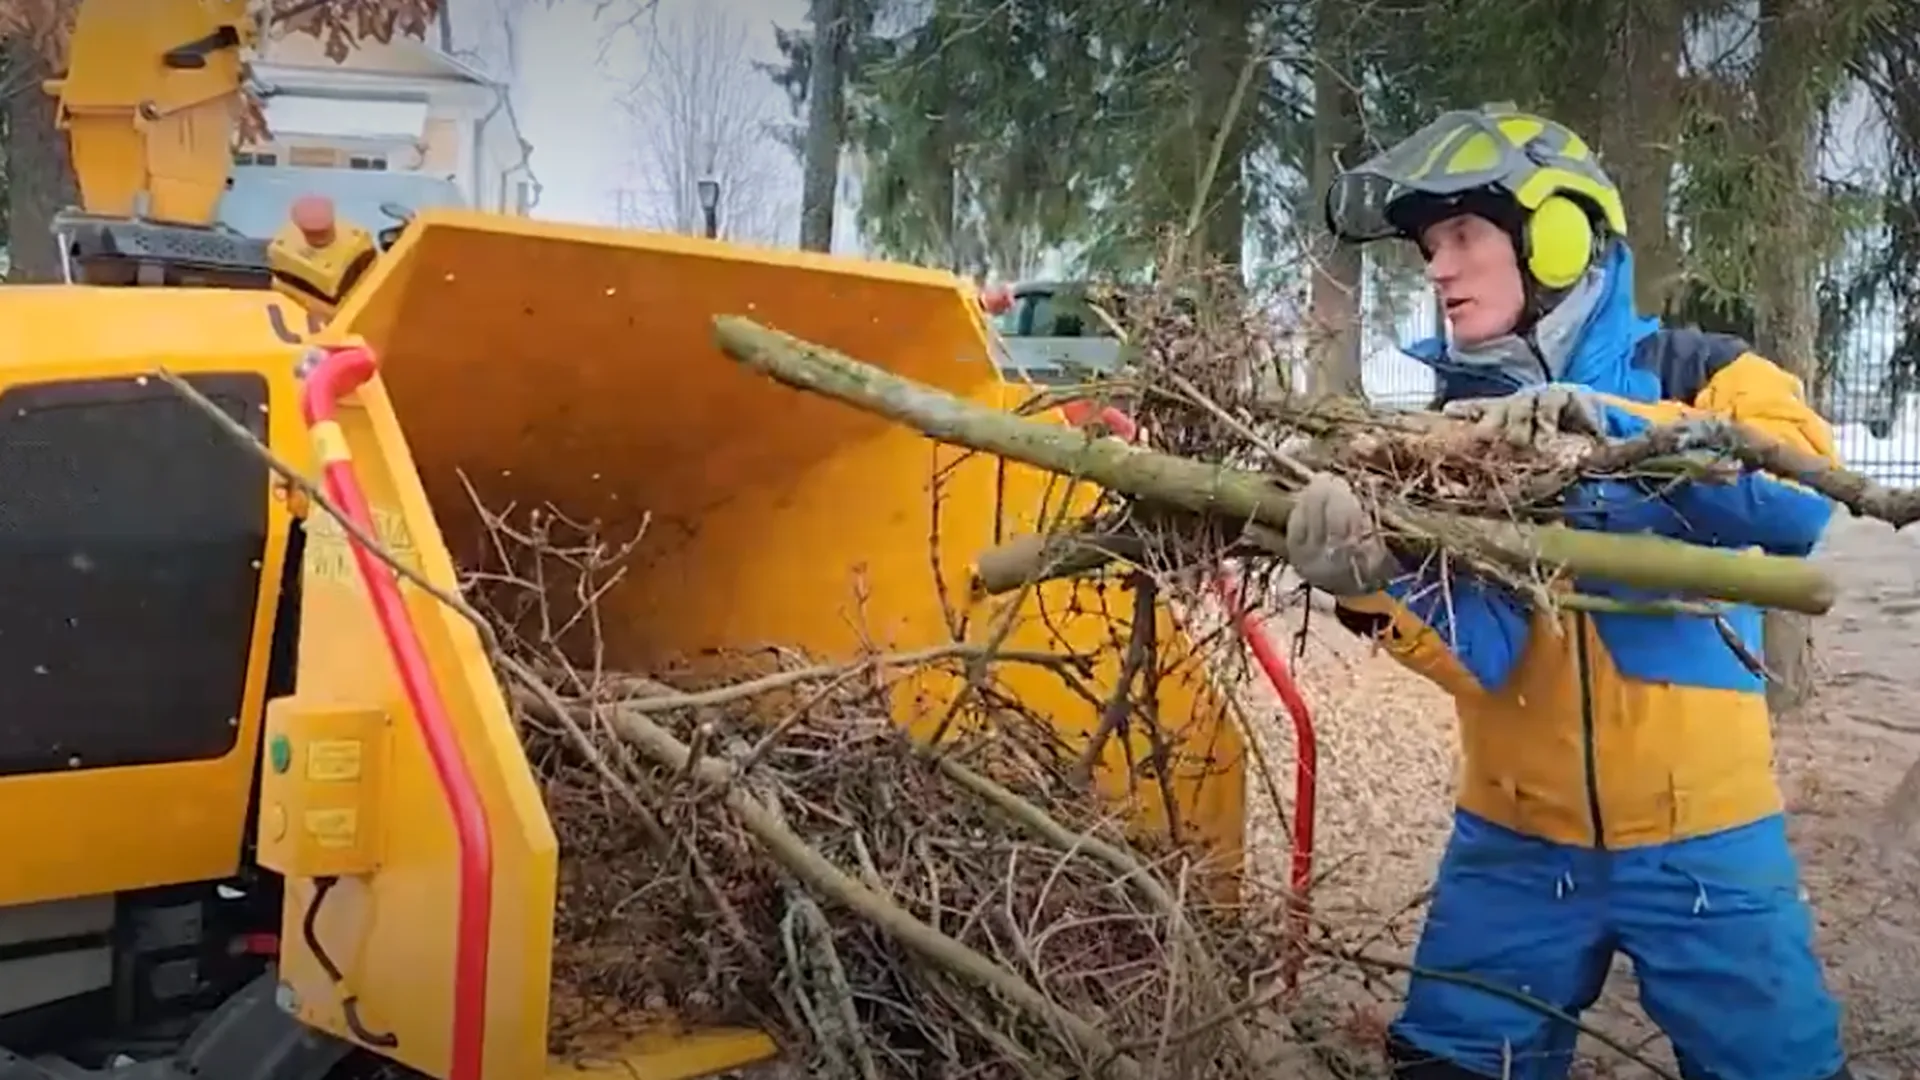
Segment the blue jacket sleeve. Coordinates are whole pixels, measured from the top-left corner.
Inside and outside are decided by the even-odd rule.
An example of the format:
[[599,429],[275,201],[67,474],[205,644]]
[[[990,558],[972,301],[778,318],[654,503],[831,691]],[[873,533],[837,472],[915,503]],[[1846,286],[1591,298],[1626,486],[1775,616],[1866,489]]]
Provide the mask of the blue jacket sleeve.
[[[1567,495],[1566,518],[1575,527],[1614,532],[1648,532],[1696,544],[1735,548],[1758,547],[1775,555],[1804,556],[1813,550],[1831,519],[1832,502],[1818,492],[1756,472],[1746,471],[1730,482],[1650,480],[1638,481],[1603,480],[1580,483]],[[1645,432],[1649,421],[1624,410],[1609,406],[1605,411],[1608,437],[1625,438]]]
[[1484,692],[1498,692],[1506,686],[1524,650],[1529,634],[1529,618],[1521,603],[1502,587],[1464,574],[1449,574],[1443,583],[1439,570],[1431,568],[1401,577],[1387,587],[1386,593],[1410,616],[1433,635]]

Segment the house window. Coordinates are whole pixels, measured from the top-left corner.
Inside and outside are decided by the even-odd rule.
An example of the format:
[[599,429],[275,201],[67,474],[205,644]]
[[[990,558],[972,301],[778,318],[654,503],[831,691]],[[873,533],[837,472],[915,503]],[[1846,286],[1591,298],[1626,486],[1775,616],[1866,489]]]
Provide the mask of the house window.
[[296,146],[289,149],[288,160],[290,165],[300,167],[337,167],[340,163],[340,153],[332,148],[313,146]]
[[239,151],[234,154],[233,159],[236,165],[273,166],[279,164],[279,155],[272,151]]
[[[343,168],[366,171],[388,171],[390,158],[384,153],[359,153],[323,146],[294,146],[287,151],[288,165],[304,167]],[[255,155],[258,164],[274,164],[276,155]]]

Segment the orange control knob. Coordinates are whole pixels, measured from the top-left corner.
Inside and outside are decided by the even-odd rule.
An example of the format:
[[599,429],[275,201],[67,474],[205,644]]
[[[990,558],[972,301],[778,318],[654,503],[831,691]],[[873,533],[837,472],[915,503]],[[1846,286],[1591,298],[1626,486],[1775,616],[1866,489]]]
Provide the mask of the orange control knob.
[[331,243],[335,236],[336,223],[334,203],[323,195],[306,195],[296,200],[289,213],[293,223],[301,232],[310,246],[318,248]]

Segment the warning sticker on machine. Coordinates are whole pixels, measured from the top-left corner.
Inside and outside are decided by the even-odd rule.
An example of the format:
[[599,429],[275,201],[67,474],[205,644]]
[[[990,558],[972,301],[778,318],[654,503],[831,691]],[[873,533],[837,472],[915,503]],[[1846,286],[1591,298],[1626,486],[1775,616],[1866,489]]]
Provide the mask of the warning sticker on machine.
[[314,740],[308,747],[306,774],[308,781],[325,782],[347,782],[359,779],[362,771],[363,743],[356,739]]
[[358,812],[351,808],[309,809],[304,815],[305,830],[317,846],[330,848],[350,848],[356,841],[359,828]]
[[[338,521],[323,511],[317,510],[308,516],[305,566],[311,580],[341,582],[358,580],[350,539]],[[409,568],[418,569],[417,555],[411,535],[400,513],[375,507],[373,511],[374,535],[383,548]]]

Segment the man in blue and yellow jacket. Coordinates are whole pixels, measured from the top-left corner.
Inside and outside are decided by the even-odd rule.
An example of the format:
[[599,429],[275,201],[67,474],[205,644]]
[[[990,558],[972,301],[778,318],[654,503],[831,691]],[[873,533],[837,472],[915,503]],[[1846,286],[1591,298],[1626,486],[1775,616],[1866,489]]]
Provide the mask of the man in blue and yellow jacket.
[[[1643,1007],[1667,1034],[1688,1080],[1825,1080],[1848,1075],[1838,1032],[1838,1008],[1825,986],[1774,779],[1764,685],[1709,617],[1537,611],[1497,585],[1456,576],[1441,589],[1435,568],[1396,558],[1344,481],[1320,475],[1303,491],[1286,530],[1291,562],[1306,581],[1337,595],[1342,624],[1378,637],[1393,655],[1456,699],[1464,754],[1454,828],[1440,868],[1405,1008],[1389,1036],[1397,1076],[1422,1079],[1565,1077],[1577,1033],[1567,1021],[1595,1001],[1617,950],[1632,958]],[[1407,140],[1340,177],[1327,195],[1328,225],[1347,243],[1398,237],[1417,242],[1447,314],[1449,337],[1410,350],[1437,371],[1441,408],[1475,423],[1486,436],[1527,444],[1560,430],[1617,438],[1692,416],[1714,414],[1832,460],[1832,429],[1805,401],[1799,381],[1734,338],[1669,328],[1637,314],[1622,199],[1586,144],[1564,126],[1502,106],[1447,113]],[[1567,501],[1575,527],[1667,535],[1695,543],[1805,557],[1829,522],[1829,502],[1798,486],[1753,474],[1725,483],[1586,482]],[[1735,609],[1725,617],[1753,657],[1761,655],[1759,611]],[[1606,582],[1576,582],[1583,592],[1624,595]]]

